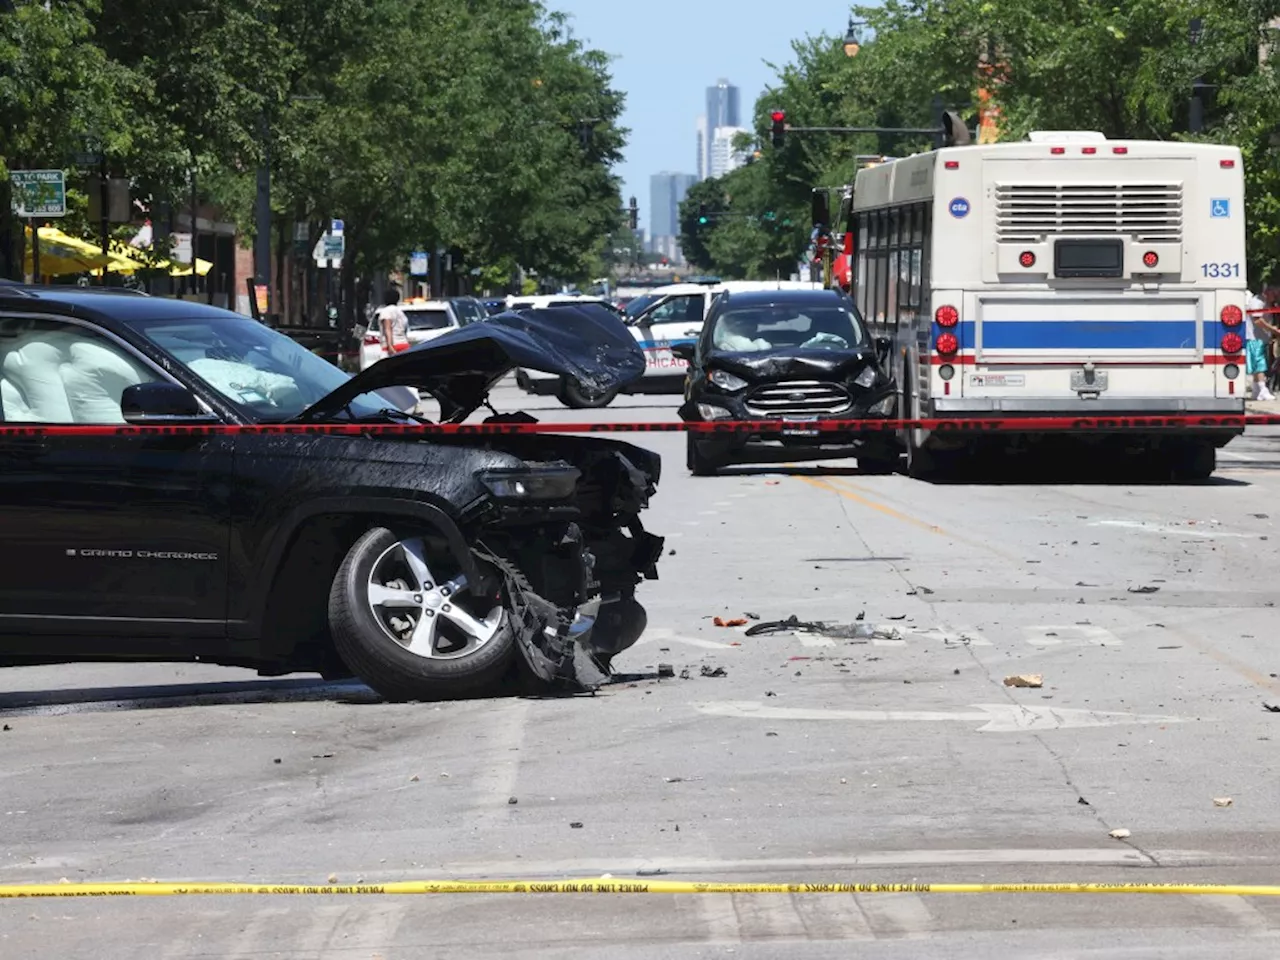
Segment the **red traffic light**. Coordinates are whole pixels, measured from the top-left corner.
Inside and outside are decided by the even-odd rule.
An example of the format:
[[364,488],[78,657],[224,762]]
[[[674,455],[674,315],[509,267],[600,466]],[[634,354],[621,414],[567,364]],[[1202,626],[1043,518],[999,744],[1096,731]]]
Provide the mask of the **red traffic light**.
[[773,110],[770,115],[772,121],[771,136],[771,141],[774,148],[781,148],[784,142],[786,133],[785,112],[781,110]]
[[786,115],[784,111],[778,110],[770,112],[771,120],[776,124],[785,122]]

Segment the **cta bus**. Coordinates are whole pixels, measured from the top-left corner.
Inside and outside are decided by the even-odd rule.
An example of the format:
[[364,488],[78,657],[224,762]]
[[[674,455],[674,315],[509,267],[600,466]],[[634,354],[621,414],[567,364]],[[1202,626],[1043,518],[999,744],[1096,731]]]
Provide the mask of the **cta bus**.
[[[1243,313],[1246,297],[1242,160],[1235,147],[1171,142],[1115,141],[1093,132],[1042,132],[1023,142],[951,147],[866,167],[856,175],[846,230],[853,295],[873,334],[890,338],[901,416],[911,419],[1200,415],[1243,415],[1245,394]],[[1203,479],[1215,469],[1216,451],[1244,428],[1208,426],[1190,431],[1091,433],[1088,442],[1121,443],[1164,458],[1177,476]],[[912,476],[943,472],[977,442],[971,432],[911,430],[902,435]],[[993,435],[1019,446],[1037,437]]]

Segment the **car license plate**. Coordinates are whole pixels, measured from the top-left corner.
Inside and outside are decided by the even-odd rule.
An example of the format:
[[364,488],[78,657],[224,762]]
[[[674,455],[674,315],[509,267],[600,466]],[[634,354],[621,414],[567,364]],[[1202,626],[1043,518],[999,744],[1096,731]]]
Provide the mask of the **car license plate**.
[[1071,372],[1071,389],[1078,392],[1100,392],[1106,390],[1108,386],[1108,373],[1104,371],[1096,371],[1088,372],[1081,370]]

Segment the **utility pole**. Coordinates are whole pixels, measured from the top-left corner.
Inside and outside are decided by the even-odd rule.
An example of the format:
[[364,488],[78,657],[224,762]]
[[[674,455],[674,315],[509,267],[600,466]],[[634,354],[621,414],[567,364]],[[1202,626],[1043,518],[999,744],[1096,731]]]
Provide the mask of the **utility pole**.
[[[270,132],[265,110],[260,119],[260,137],[262,153],[262,159],[258,169],[255,214],[254,269],[257,284],[270,286],[271,276],[271,228],[270,179]],[[268,314],[271,309],[270,294],[268,293]]]

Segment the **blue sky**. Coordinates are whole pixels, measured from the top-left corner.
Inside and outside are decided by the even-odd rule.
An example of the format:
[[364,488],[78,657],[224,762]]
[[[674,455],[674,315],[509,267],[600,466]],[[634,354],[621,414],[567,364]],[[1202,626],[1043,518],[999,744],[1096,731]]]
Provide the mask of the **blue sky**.
[[649,175],[666,170],[696,174],[695,123],[705,109],[705,89],[722,77],[739,87],[744,125],[749,125],[755,101],[775,76],[765,62],[782,65],[792,60],[791,40],[824,32],[843,36],[851,6],[839,2],[781,3],[777,0],[647,0],[643,3],[628,3],[617,0],[543,0],[549,8],[570,14],[573,32],[587,44],[613,55],[614,86],[628,95],[622,123],[631,130],[625,159],[618,171],[624,180],[623,197],[637,196],[643,229],[649,221]]

